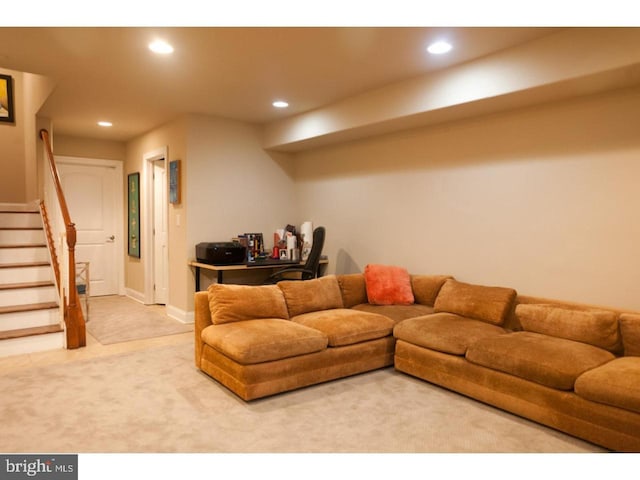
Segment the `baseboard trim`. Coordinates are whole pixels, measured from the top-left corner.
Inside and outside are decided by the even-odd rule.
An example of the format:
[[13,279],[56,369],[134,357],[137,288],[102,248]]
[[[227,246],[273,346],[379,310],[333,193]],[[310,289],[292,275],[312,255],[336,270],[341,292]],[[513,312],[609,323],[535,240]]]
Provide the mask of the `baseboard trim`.
[[171,317],[184,324],[193,324],[195,320],[194,312],[188,312],[171,305],[166,306],[167,311],[167,315]]
[[[177,307],[170,305],[166,305],[166,314],[170,317],[184,324],[193,324],[195,321],[195,316],[194,312],[188,312]],[[127,296],[140,303],[145,304],[145,297],[143,293],[127,288],[126,291],[126,296]]]
[[142,293],[126,287],[125,291],[125,295],[139,302],[144,304],[144,294]]

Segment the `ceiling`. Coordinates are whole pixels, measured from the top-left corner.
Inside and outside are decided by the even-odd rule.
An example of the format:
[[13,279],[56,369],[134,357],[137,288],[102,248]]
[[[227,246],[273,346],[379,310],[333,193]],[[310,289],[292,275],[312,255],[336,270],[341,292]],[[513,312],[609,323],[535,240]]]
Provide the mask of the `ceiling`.
[[[555,32],[559,28],[332,27],[8,27],[0,29],[0,67],[50,77],[57,86],[41,110],[41,115],[52,119],[56,133],[91,138],[126,141],[186,113],[211,115],[255,123],[265,123],[314,109],[369,90],[484,56]],[[451,53],[441,56],[431,56],[425,52],[427,44],[444,37],[455,46]],[[174,45],[174,54],[159,56],[149,51],[147,45],[158,37]],[[291,106],[286,109],[276,109],[270,104],[277,99],[285,99]],[[97,126],[98,120],[110,120],[114,126],[106,129]]]

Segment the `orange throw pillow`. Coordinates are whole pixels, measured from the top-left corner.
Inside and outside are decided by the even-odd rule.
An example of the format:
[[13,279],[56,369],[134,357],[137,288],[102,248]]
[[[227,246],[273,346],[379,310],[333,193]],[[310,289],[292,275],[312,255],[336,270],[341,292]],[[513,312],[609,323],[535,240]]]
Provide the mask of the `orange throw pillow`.
[[370,264],[365,267],[364,273],[368,303],[376,305],[408,305],[414,303],[414,297],[412,289],[410,276],[407,270],[403,267]]

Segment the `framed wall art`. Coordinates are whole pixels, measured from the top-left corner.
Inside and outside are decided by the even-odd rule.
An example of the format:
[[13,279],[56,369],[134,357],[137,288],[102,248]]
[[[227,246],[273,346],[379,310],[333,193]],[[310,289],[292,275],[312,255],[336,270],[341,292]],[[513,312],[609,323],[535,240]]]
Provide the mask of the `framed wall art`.
[[140,259],[140,193],[139,189],[140,185],[140,173],[133,173],[128,175],[128,255]]
[[13,81],[12,76],[0,74],[0,122],[13,123],[15,122],[14,113]]
[[174,204],[180,204],[180,160],[169,161],[169,203]]

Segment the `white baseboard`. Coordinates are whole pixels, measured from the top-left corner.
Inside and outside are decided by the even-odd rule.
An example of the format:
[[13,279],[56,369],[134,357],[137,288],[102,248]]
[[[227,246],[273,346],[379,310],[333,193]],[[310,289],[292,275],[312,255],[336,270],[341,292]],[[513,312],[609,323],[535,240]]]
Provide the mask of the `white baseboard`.
[[177,320],[182,323],[186,324],[190,324],[194,323],[194,312],[188,312],[171,305],[166,306],[167,311],[167,315]]
[[126,287],[125,291],[125,295],[139,302],[144,304],[144,294],[142,293]]
[[[186,324],[190,324],[194,323],[195,319],[194,312],[188,312],[171,305],[166,305],[166,314],[170,317],[182,323]],[[127,288],[126,291],[126,295],[136,301],[143,304],[145,303],[144,301],[145,297],[143,293]]]

